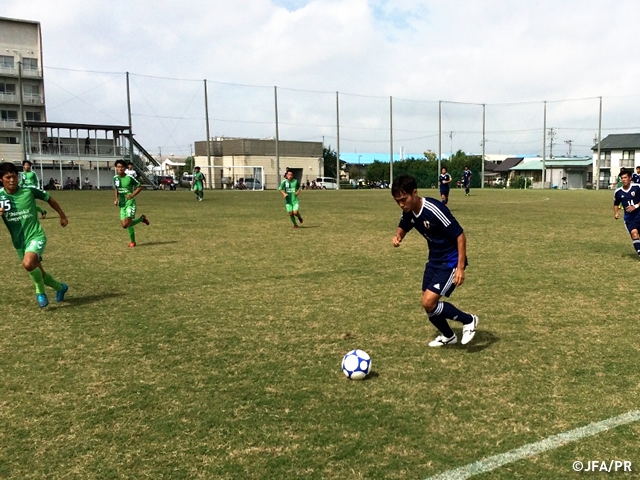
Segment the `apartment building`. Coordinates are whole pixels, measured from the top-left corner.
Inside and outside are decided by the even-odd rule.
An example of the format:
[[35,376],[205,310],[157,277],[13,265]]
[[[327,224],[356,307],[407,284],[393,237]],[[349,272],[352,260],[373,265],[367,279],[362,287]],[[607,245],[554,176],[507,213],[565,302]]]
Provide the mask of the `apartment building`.
[[0,17],[0,158],[8,161],[19,162],[26,156],[25,143],[23,139],[25,121],[46,122],[46,117],[43,72],[41,27],[39,22]]

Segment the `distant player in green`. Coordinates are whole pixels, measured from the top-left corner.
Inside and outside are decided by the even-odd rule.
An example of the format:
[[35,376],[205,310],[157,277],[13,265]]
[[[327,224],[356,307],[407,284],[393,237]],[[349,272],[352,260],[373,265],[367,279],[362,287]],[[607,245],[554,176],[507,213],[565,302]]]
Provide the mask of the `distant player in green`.
[[300,192],[300,186],[298,180],[294,179],[292,170],[288,169],[285,174],[285,178],[279,187],[279,191],[285,199],[285,206],[288,213],[294,229],[298,228],[296,221],[296,216],[302,225],[303,221],[299,211],[299,203],[298,196]]
[[[39,181],[36,174],[32,170],[32,164],[29,160],[25,160],[22,165],[23,167],[23,171],[20,175],[20,186],[32,186],[40,189]],[[36,209],[39,214],[40,212],[42,219],[46,218],[47,212],[40,207],[36,205]]]
[[116,173],[114,177],[114,187],[115,197],[114,204],[120,207],[120,218],[122,223],[122,227],[127,229],[130,239],[129,247],[135,247],[136,245],[134,226],[141,222],[147,225],[150,223],[147,219],[145,215],[141,215],[139,218],[135,219],[136,207],[136,201],[134,198],[142,189],[140,182],[134,178],[125,174],[126,164],[123,159],[115,161]]
[[206,178],[204,174],[200,170],[200,166],[195,166],[192,183],[192,189],[196,195],[199,202],[203,200],[204,187],[206,187]]
[[46,192],[35,187],[24,187],[19,185],[19,178],[18,171],[15,165],[9,162],[0,164],[0,178],[4,186],[0,190],[0,214],[11,236],[12,242],[24,267],[35,285],[38,304],[41,308],[46,307],[49,303],[45,290],[45,285],[53,288],[56,292],[56,302],[64,301],[64,297],[68,290],[68,286],[55,280],[51,274],[45,272],[41,262],[47,239],[37,217],[36,199],[45,201],[60,215],[60,225],[65,228],[68,223],[67,217],[57,202]]

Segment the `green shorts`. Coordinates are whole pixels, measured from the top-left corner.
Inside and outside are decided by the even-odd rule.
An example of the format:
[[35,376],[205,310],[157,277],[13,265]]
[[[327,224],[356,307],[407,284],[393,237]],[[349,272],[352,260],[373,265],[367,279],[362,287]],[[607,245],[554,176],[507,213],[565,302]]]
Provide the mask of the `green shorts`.
[[296,202],[292,204],[286,203],[285,206],[288,213],[291,213],[299,210],[299,202]]
[[127,218],[135,218],[136,210],[136,203],[134,202],[130,202],[132,203],[127,202],[124,207],[120,207],[120,219],[121,221],[126,219]]
[[195,183],[193,186],[193,191],[202,191],[203,189],[203,184],[201,183]]
[[45,236],[33,238],[25,242],[25,245],[23,249],[16,249],[16,250],[21,261],[23,260],[25,253],[30,252],[35,252],[38,256],[39,260],[41,260],[45,249],[47,240]]

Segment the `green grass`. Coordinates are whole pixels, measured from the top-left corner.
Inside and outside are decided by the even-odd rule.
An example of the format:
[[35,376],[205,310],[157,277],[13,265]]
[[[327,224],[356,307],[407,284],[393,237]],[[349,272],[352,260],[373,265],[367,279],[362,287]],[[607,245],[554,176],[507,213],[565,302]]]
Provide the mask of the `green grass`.
[[[53,215],[43,221],[48,238],[44,267],[71,287],[65,303],[38,310],[32,285],[11,247],[8,233],[0,235],[4,261],[4,294],[0,299],[0,478],[305,479],[420,479],[638,408],[640,389],[636,276],[640,265],[621,222],[613,220],[611,192],[474,190],[470,198],[455,190],[449,205],[467,233],[469,262],[465,284],[454,292],[451,303],[480,316],[479,332],[471,345],[437,349],[426,346],[436,333],[420,307],[420,285],[428,248],[419,234],[411,232],[398,250],[390,245],[401,212],[387,191],[302,192],[303,228],[293,231],[277,192],[207,192],[201,204],[188,192],[143,192],[138,198],[138,212],[147,214],[152,225],[136,227],[138,247],[130,250],[110,192],[55,192],[70,219],[64,230]],[[639,469],[640,426],[634,423],[501,468],[477,478],[569,478],[573,460],[628,459]],[[361,347],[373,357],[373,374],[363,382],[348,381],[339,369],[343,353]]]

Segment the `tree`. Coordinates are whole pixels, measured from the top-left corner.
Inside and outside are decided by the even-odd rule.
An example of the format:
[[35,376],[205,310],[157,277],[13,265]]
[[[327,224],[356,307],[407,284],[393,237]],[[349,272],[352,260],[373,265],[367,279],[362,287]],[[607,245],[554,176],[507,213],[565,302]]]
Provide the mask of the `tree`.
[[[337,152],[331,149],[331,146],[327,147],[323,147],[324,171],[324,176],[335,178],[339,181],[339,176],[337,171],[336,173]],[[340,168],[342,169],[347,162],[340,160]]]

